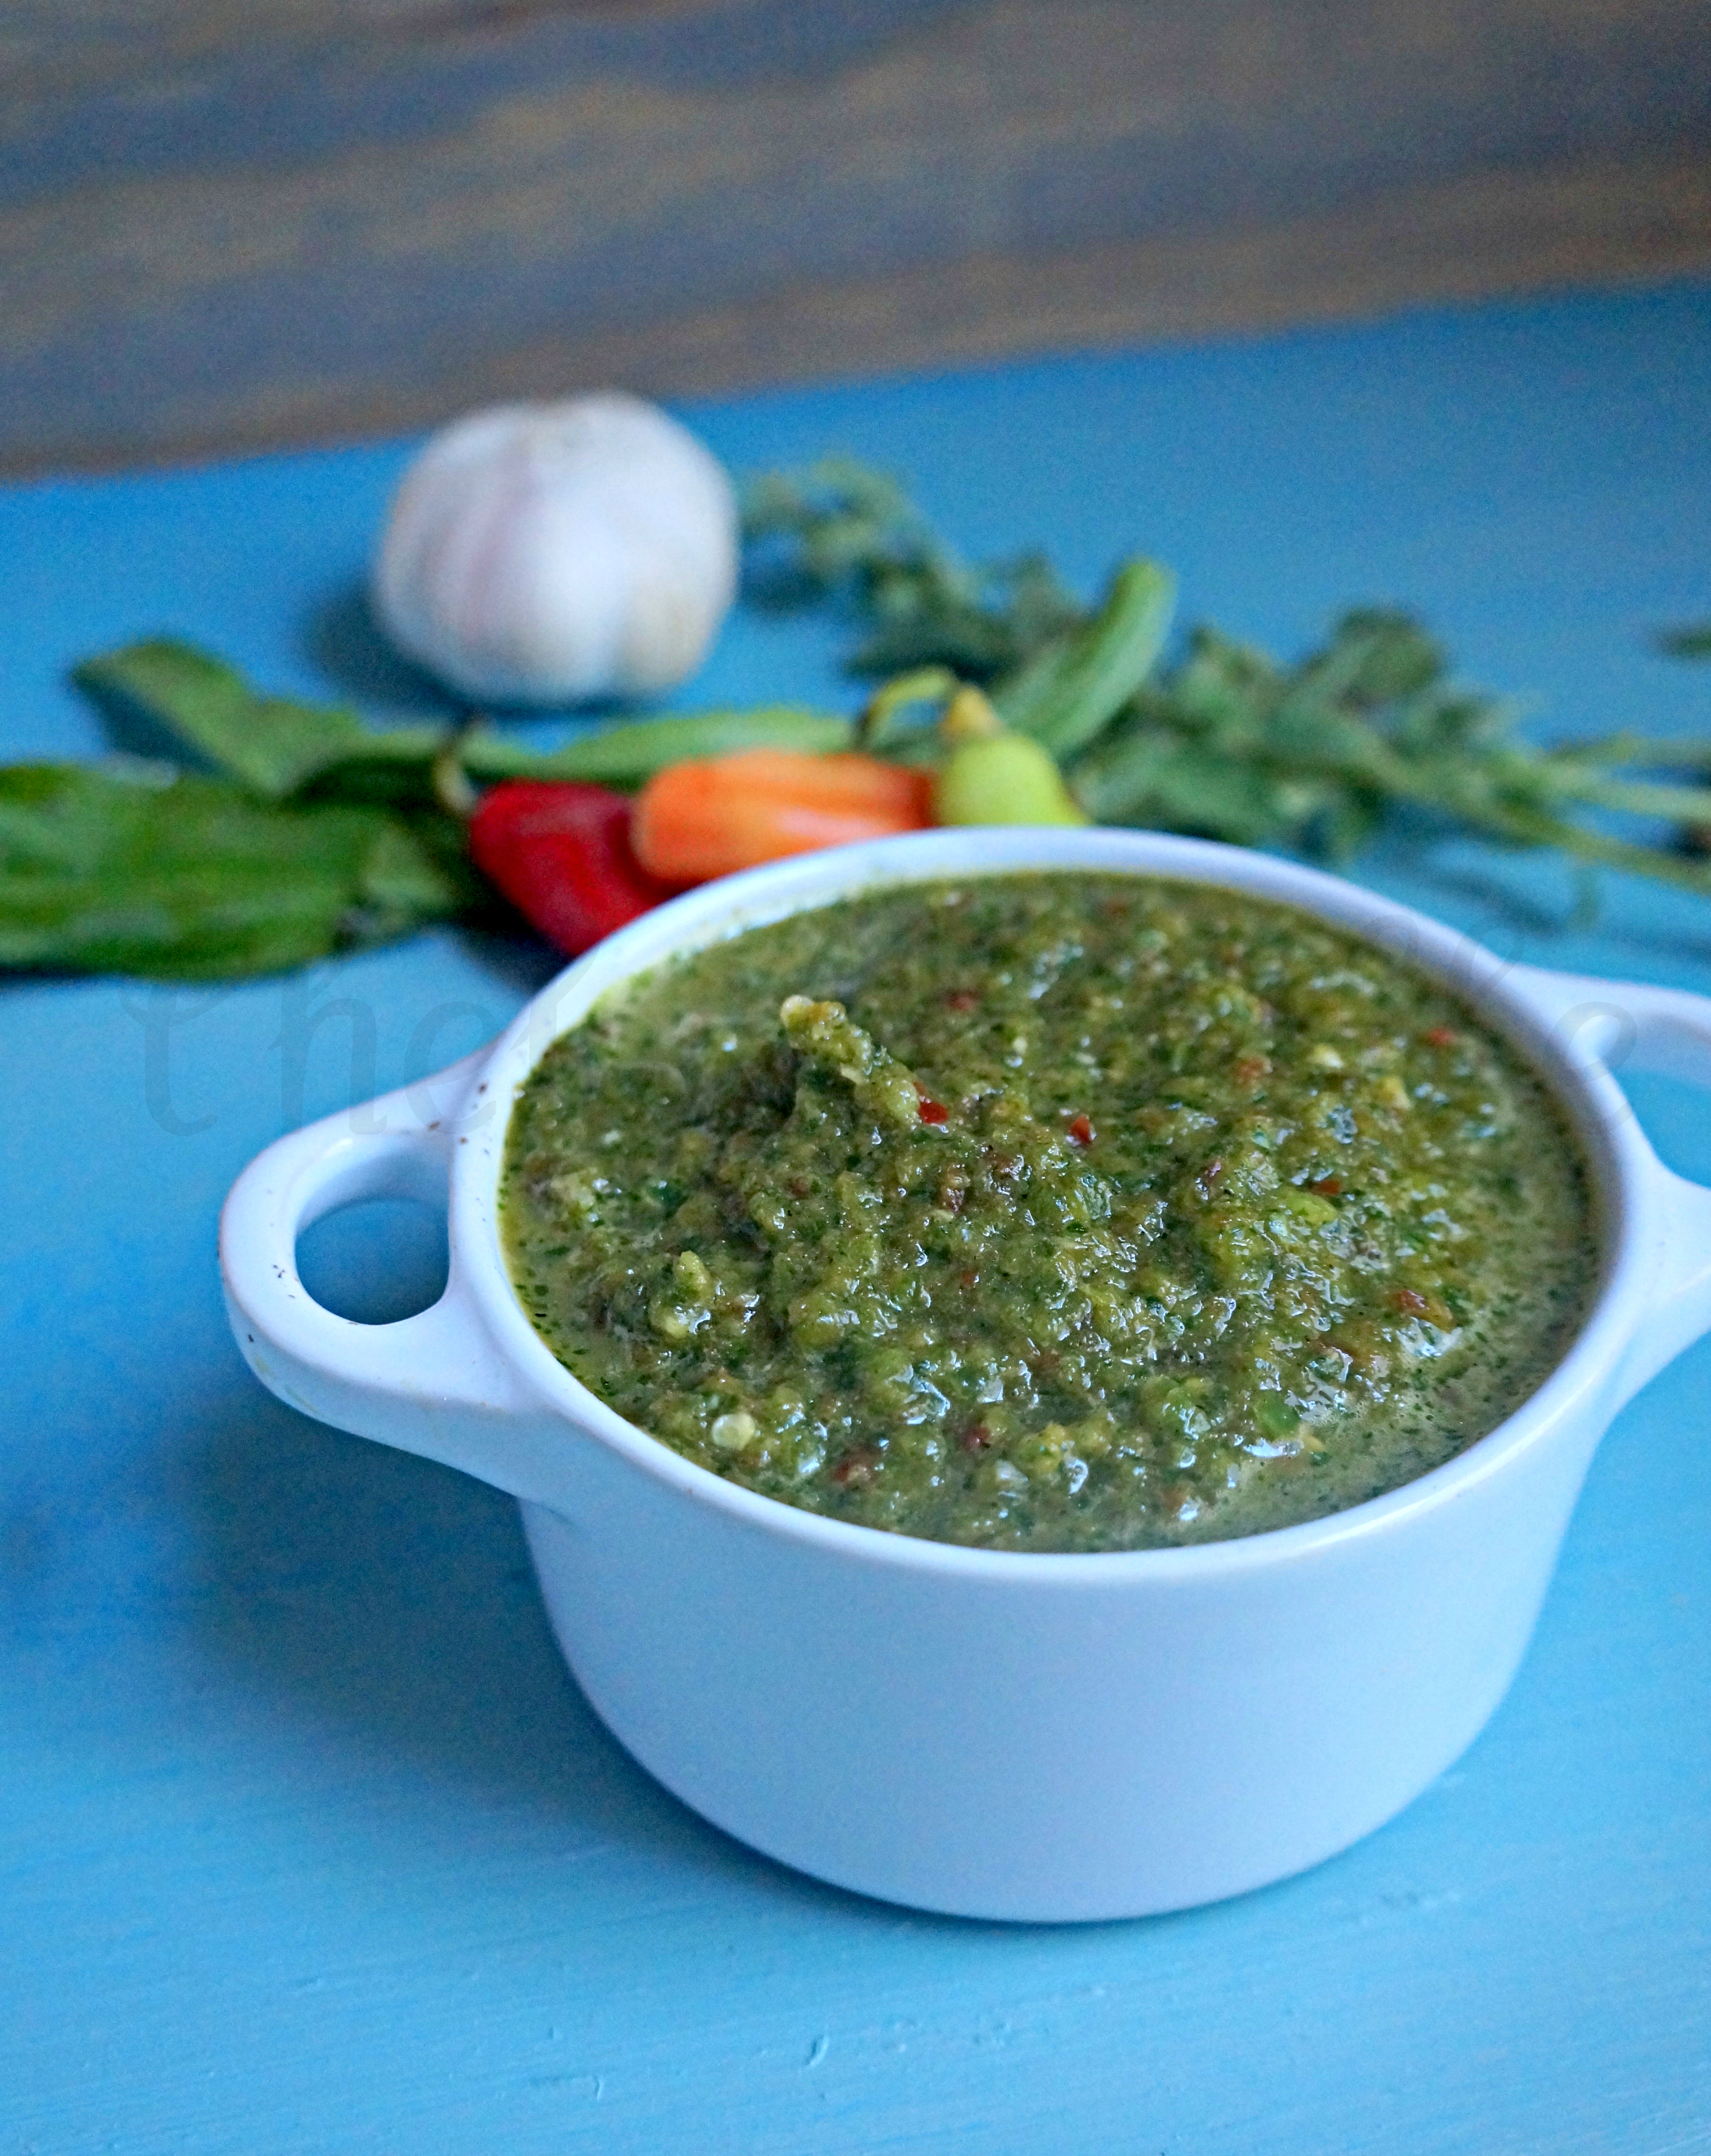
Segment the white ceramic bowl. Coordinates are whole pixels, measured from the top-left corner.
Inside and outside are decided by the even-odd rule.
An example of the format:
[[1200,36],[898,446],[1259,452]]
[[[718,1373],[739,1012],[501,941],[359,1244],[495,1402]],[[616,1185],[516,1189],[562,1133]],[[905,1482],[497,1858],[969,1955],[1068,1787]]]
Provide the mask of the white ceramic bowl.
[[[1339,1851],[1404,1807],[1472,1741],[1503,1695],[1523,1651],[1595,1442],[1623,1402],[1711,1322],[1711,1195],[1657,1161],[1606,1065],[1614,1055],[1711,1080],[1711,1000],[1513,966],[1421,916],[1300,865],[1213,844],[1110,830],[985,829],[927,834],[806,857],[703,888],[640,920],[559,975],[494,1045],[436,1078],[303,1130],[270,1147],[234,1186],[222,1222],[222,1261],[235,1336],[261,1381],[309,1415],[465,1469],[519,1497],[547,1607],[571,1669],[614,1733],[668,1789],[729,1832],[804,1871],[891,1901],[975,1917],[1040,1920],[1113,1918],[1200,1903],[1281,1878]],[[1545,1075],[1580,1136],[1596,1186],[1604,1255],[1597,1301],[1564,1362],[1517,1413],[1455,1460],[1390,1494],[1313,1523],[1197,1548],[1104,1555],[1032,1555],[974,1551],[834,1522],[748,1492],[684,1460],[604,1406],[551,1356],[511,1289],[496,1229],[496,1194],[509,1105],[543,1050],[617,981],[739,929],[876,885],[1048,865],[1152,872],[1283,900],[1407,957],[1460,993]],[[364,1327],[316,1306],[296,1276],[295,1239],[313,1219],[359,1197],[447,1194],[451,1271],[441,1301],[403,1322]]]

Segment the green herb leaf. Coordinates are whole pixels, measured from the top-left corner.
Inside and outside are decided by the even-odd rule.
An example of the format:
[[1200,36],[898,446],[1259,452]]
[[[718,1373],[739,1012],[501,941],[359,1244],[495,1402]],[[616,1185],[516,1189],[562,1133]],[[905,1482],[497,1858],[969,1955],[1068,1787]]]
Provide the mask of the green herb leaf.
[[72,679],[121,724],[139,718],[264,798],[278,799],[294,791],[311,774],[376,739],[350,711],[259,696],[236,670],[188,644],[160,638],[141,642],[85,662],[74,670]]
[[1711,819],[1711,788],[1639,782],[1620,776],[1622,765],[1705,768],[1711,746],[1648,742],[1626,737],[1544,751],[1517,738],[1512,707],[1446,681],[1441,652],[1409,618],[1390,611],[1366,610],[1344,616],[1328,644],[1287,673],[1208,629],[1196,629],[1178,667],[1142,690],[1115,726],[1071,767],[1075,795],[1097,819],[1175,829],[1241,843],[1285,844],[1344,858],[1374,835],[1387,808],[1406,803],[1508,845],[1557,848],[1579,860],[1622,867],[1711,896],[1711,869],[1668,849],[1634,844],[1572,820],[1564,811],[1578,806],[1642,814],[1690,828]]
[[1657,649],[1666,655],[1688,660],[1711,659],[1711,622],[1682,626],[1659,632],[1654,640]]
[[451,727],[439,723],[370,729],[348,710],[261,696],[231,666],[188,643],[162,639],[136,644],[80,664],[71,677],[105,711],[121,742],[133,737],[140,721],[144,745],[152,748],[162,736],[169,748],[188,751],[264,800],[276,800],[304,792],[317,798],[414,808],[434,803],[433,762],[455,737]]
[[1303,663],[1291,680],[1292,695],[1317,705],[1344,701],[1363,710],[1373,710],[1426,690],[1442,679],[1445,664],[1442,650],[1412,617],[1393,608],[1357,608],[1343,615],[1328,644]]
[[366,732],[350,747],[307,769],[294,791],[299,797],[320,802],[364,803],[407,809],[432,806],[438,799],[433,774],[436,760],[455,745],[458,737],[451,728],[431,726],[406,726]]
[[437,838],[378,809],[340,805],[267,805],[228,781],[179,773],[161,780],[87,766],[27,765],[0,768],[0,965],[193,980],[239,978],[295,966],[335,952],[398,937],[430,920],[455,916],[476,901],[480,886],[444,855]]
[[869,679],[940,664],[969,681],[985,683],[1012,672],[1046,644],[1078,627],[1087,616],[1040,553],[984,565],[969,566],[938,535],[893,480],[845,458],[827,458],[796,473],[778,472],[753,476],[743,490],[743,528],[748,547],[746,588],[750,599],[777,609],[833,602],[869,624],[869,634],[848,662],[849,672]]

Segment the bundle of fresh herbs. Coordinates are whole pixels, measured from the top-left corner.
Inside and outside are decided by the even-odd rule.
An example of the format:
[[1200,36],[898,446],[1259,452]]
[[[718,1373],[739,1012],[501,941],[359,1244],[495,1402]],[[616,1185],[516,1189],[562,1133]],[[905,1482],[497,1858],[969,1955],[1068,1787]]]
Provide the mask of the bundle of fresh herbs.
[[[1097,612],[1076,607],[1041,557],[970,568],[938,539],[890,480],[840,459],[794,474],[768,475],[750,485],[747,522],[764,554],[763,593],[774,605],[815,602],[840,605],[867,634],[848,663],[857,675],[938,665],[989,685],[1006,722],[1046,741],[1063,765],[1072,792],[1095,821],[1141,825],[1346,860],[1374,834],[1388,811],[1407,805],[1513,847],[1555,847],[1580,861],[1633,870],[1711,896],[1711,872],[1683,840],[1711,822],[1711,786],[1643,780],[1643,771],[1711,775],[1711,743],[1624,736],[1542,750],[1518,737],[1513,706],[1452,681],[1441,649],[1410,616],[1388,608],[1350,610],[1323,646],[1289,668],[1205,625],[1191,629],[1169,664],[1157,668],[1169,622],[1171,589],[1163,572],[1142,562],[1125,566]],[[1673,826],[1661,844],[1637,844],[1572,819],[1583,809],[1626,812]],[[1658,646],[1676,658],[1711,657],[1711,623],[1666,632]]]
[[[1164,658],[1174,592],[1169,573],[1144,560],[1125,564],[1097,608],[1082,607],[1039,555],[984,567],[963,563],[891,480],[843,460],[753,480],[745,501],[752,602],[835,608],[860,633],[850,671],[883,682],[876,709],[905,701],[911,679],[982,684],[1005,726],[1044,745],[1090,817],[1347,859],[1404,804],[1510,845],[1557,848],[1580,861],[1636,870],[1711,896],[1711,867],[1688,840],[1711,824],[1711,745],[1623,737],[1542,750],[1520,739],[1507,706],[1452,682],[1438,646],[1405,614],[1373,608],[1345,614],[1323,649],[1286,667],[1207,627],[1195,629]],[[103,711],[124,751],[102,764],[0,767],[0,967],[208,980],[262,973],[401,935],[430,922],[496,916],[501,901],[469,861],[465,824],[482,787],[503,779],[566,780],[631,791],[667,765],[759,747],[823,752],[850,745],[851,720],[785,705],[607,725],[546,752],[482,721],[370,728],[351,711],[260,695],[216,658],[162,639],[85,661],[73,678]],[[1616,835],[1584,819],[1588,810],[1635,813],[1669,827],[1657,844]],[[1704,655],[1711,633],[1675,632],[1678,655]],[[886,752],[919,757],[922,737],[902,732]]]
[[104,763],[0,766],[0,968],[105,973],[183,980],[246,978],[397,937],[434,921],[499,920],[503,901],[469,861],[465,822],[480,783],[511,778],[580,780],[628,790],[665,763],[765,742],[825,749],[848,741],[850,722],[784,706],[615,724],[545,755],[484,724],[367,727],[352,711],[263,696],[218,660],[182,643],[157,639],[83,662],[72,677],[104,712],[117,742],[147,743],[146,757],[126,748]]

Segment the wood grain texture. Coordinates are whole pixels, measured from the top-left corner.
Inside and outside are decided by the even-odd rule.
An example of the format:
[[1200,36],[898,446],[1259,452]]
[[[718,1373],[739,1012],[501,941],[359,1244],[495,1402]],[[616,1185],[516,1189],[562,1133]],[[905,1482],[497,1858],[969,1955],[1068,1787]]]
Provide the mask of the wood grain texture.
[[54,8],[33,0],[0,33],[15,90],[0,125],[0,461],[14,467],[142,457],[414,424],[487,394],[557,390],[618,377],[660,391],[785,379],[1381,308],[1420,297],[1661,274],[1711,259],[1711,0],[715,0],[581,8],[280,0],[238,16],[212,5]]

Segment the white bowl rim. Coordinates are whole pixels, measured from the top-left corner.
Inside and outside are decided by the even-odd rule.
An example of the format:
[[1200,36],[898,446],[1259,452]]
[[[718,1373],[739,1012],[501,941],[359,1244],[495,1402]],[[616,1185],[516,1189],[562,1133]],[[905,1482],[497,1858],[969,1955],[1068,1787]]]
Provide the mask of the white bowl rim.
[[[1611,1074],[1599,1060],[1571,1060],[1525,997],[1503,987],[1504,963],[1471,937],[1348,880],[1261,850],[1128,829],[1017,827],[931,830],[799,855],[696,888],[643,916],[564,968],[528,1003],[484,1057],[479,1086],[504,1106],[467,1145],[454,1148],[450,1222],[453,1276],[472,1291],[496,1346],[543,1401],[655,1481],[760,1532],[867,1563],[1058,1588],[1145,1577],[1189,1580],[1309,1561],[1328,1549],[1401,1531],[1423,1514],[1459,1502],[1563,1426],[1610,1378],[1640,1327],[1646,1200],[1662,1170]],[[1313,1520],[1238,1537],[1124,1552],[1016,1552],[972,1548],[837,1520],[749,1490],[687,1459],[610,1408],[559,1362],[531,1322],[510,1279],[498,1234],[497,1191],[511,1101],[547,1047],[620,983],[727,936],[862,891],[913,883],[1024,873],[1034,869],[1118,872],[1213,886],[1289,905],[1414,963],[1469,1004],[1535,1068],[1580,1142],[1593,1189],[1600,1276],[1579,1331],[1554,1370],[1511,1414],[1448,1460],[1391,1491]],[[557,1019],[541,1031],[542,1013],[554,1004]]]

